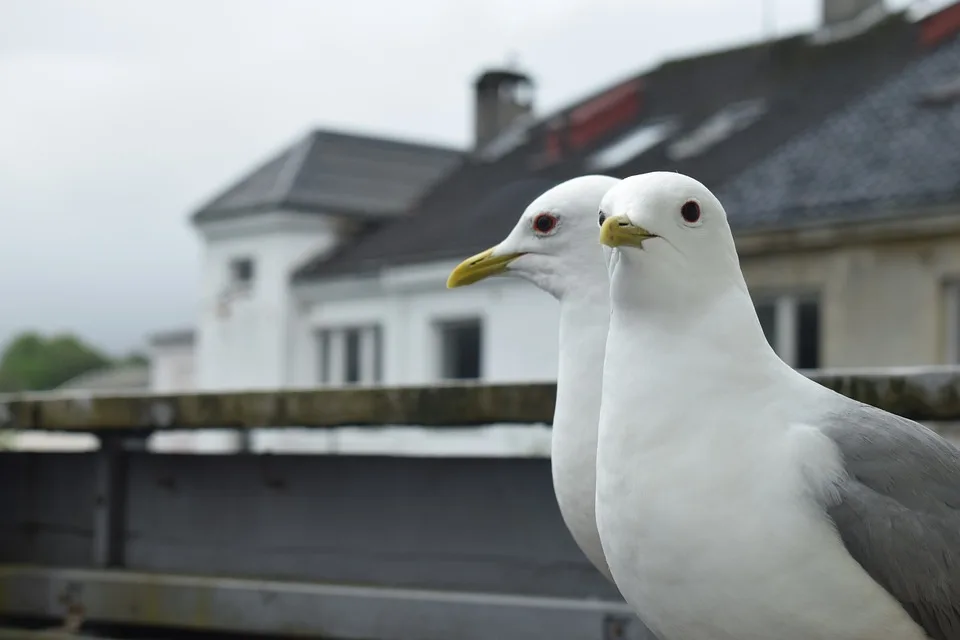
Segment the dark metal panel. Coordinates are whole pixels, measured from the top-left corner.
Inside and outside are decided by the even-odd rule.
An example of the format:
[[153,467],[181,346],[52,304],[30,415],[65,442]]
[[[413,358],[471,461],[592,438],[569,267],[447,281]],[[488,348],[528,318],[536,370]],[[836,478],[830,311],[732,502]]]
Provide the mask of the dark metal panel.
[[92,552],[93,565],[100,567],[122,567],[124,562],[127,495],[127,460],[123,439],[118,437],[100,438],[101,444],[100,448],[95,454],[95,495],[93,507],[93,520],[94,534]]
[[86,566],[90,563],[93,540],[94,470],[94,456],[84,453],[18,453],[0,452],[0,562],[26,562],[51,565]]
[[129,497],[126,566],[133,569],[196,574],[237,575],[394,586],[620,599],[615,589],[591,566],[574,543],[560,517],[552,487],[549,459],[364,457],[358,456],[235,455],[225,456],[130,454],[129,459]]
[[[159,455],[128,451],[127,509],[122,548],[114,551],[131,568],[155,571],[284,578],[387,586],[519,593],[574,597],[619,598],[616,592],[584,558],[562,523],[553,493],[548,459],[355,457],[351,456]],[[0,562],[85,567],[93,561],[97,466],[95,453],[4,453],[0,461]]]
[[418,590],[406,590],[281,582],[190,577],[113,571],[43,569],[31,567],[0,567],[0,611],[9,615],[59,617],[68,609],[82,611],[86,620],[121,624],[202,629],[241,633],[273,633],[350,640],[654,640],[624,603]]

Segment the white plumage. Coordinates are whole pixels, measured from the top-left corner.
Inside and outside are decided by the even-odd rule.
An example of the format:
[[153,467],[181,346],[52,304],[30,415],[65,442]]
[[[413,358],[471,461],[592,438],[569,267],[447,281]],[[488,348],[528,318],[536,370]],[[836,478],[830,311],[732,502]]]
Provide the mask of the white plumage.
[[528,280],[557,299],[560,303],[559,358],[557,393],[552,439],[552,467],[554,487],[561,514],[576,543],[598,570],[611,580],[597,531],[595,512],[595,481],[596,445],[604,351],[609,316],[608,283],[604,249],[597,240],[597,214],[601,197],[619,180],[606,176],[583,176],[560,184],[544,193],[529,205],[510,234],[497,246],[463,261],[450,275],[448,286],[463,286],[493,275],[512,275]]
[[960,451],[919,425],[837,395],[797,373],[777,357],[765,339],[744,281],[724,209],[705,186],[681,174],[658,172],[628,178],[611,189],[603,199],[601,241],[614,249],[610,272],[611,317],[606,349],[596,477],[598,531],[614,580],[628,602],[662,640],[905,640],[960,639]]

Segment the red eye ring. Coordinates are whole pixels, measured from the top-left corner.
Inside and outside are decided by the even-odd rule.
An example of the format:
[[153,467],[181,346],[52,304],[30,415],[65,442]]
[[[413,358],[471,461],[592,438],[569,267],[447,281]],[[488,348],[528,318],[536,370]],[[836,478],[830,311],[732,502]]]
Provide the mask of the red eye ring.
[[690,224],[694,224],[700,220],[701,216],[701,210],[699,204],[695,201],[691,200],[686,202],[680,209],[681,216],[686,223]]
[[547,234],[554,230],[558,221],[556,217],[548,213],[542,213],[535,216],[532,224],[534,231],[539,234]]

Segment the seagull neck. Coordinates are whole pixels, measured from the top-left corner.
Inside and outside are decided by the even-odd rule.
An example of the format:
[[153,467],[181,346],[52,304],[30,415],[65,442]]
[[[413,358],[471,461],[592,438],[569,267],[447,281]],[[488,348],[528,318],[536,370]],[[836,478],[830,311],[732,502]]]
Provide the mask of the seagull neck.
[[611,340],[616,335],[617,341],[629,337],[625,342],[637,345],[645,360],[652,363],[660,361],[668,367],[670,362],[685,363],[689,366],[696,366],[701,374],[731,375],[742,369],[756,370],[774,370],[785,365],[775,353],[765,337],[748,292],[744,289],[729,289],[725,294],[705,301],[696,309],[683,314],[666,305],[632,305],[619,307],[611,318]]
[[590,287],[581,292],[571,292],[560,299],[558,384],[556,414],[561,420],[572,419],[578,423],[578,429],[583,429],[582,421],[592,421],[595,427],[598,412],[606,339],[609,322],[609,298],[605,287]]

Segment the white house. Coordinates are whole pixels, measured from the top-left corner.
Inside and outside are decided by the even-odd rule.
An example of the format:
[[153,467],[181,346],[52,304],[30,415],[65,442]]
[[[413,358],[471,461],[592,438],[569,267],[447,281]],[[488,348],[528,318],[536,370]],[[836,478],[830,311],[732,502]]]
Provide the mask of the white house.
[[[487,71],[475,82],[476,145],[468,151],[323,131],[312,132],[224,191],[194,214],[191,221],[203,239],[202,298],[196,329],[157,337],[151,346],[155,390],[214,390],[356,384],[416,385],[454,378],[501,382],[555,379],[557,355],[557,303],[530,285],[511,279],[495,279],[457,290],[446,290],[445,279],[456,262],[502,239],[528,202],[554,183],[585,173],[628,175],[658,168],[692,174],[742,206],[730,213],[742,250],[745,275],[756,292],[761,319],[780,355],[799,368],[900,362],[884,345],[887,335],[866,335],[844,318],[859,317],[826,264],[839,268],[854,258],[841,236],[829,230],[859,215],[867,226],[879,224],[871,214],[891,204],[859,201],[854,211],[840,185],[815,179],[827,155],[846,168],[858,145],[877,145],[859,133],[836,130],[859,107],[855,122],[885,129],[876,101],[912,111],[899,126],[936,127],[950,122],[957,105],[919,111],[897,88],[913,82],[923,92],[933,70],[960,62],[960,5],[954,4],[919,21],[904,14],[885,14],[881,0],[824,0],[824,26],[815,33],[670,62],[616,84],[546,117],[534,116],[531,78],[510,70]],[[943,131],[928,142],[937,150],[909,145],[862,169],[889,173],[951,154],[960,144]],[[896,202],[906,216],[942,201],[960,181],[950,173],[908,203]],[[806,144],[822,155],[805,174],[796,173],[797,159],[777,164],[777,159]],[[769,186],[793,217],[773,218],[760,194]],[[811,222],[822,232],[814,250],[795,231]],[[521,444],[502,445],[543,452],[543,433]],[[809,261],[812,250],[827,258],[815,269]],[[257,446],[279,446],[274,433]],[[882,302],[865,299],[860,290],[858,306]],[[300,438],[287,446],[308,446]]]

